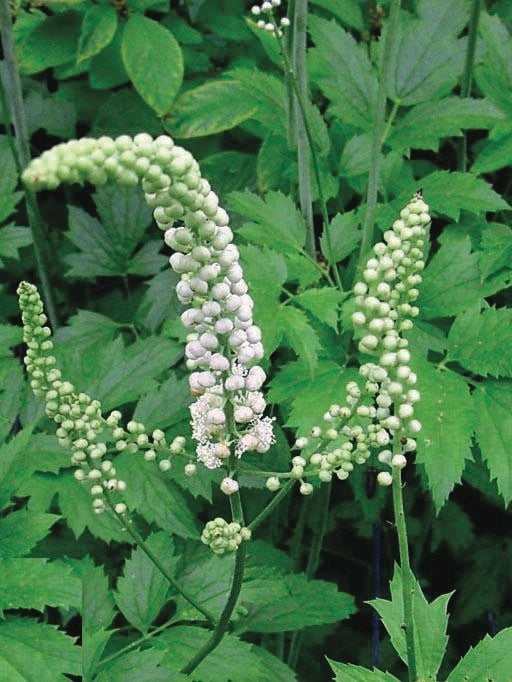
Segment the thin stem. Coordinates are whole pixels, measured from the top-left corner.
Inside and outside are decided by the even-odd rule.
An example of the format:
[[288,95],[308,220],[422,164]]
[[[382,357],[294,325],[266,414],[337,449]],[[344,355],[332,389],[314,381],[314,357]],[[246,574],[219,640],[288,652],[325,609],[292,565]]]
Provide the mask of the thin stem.
[[417,678],[414,637],[413,605],[414,583],[414,578],[410,567],[408,542],[402,491],[401,470],[397,467],[393,467],[393,482],[392,486],[394,514],[398,537],[402,584],[402,590],[404,621],[402,627],[405,633],[409,682],[415,682]]
[[[317,570],[324,537],[327,526],[330,499],[332,484],[328,483],[321,486],[319,493],[318,506],[318,522],[313,535],[313,540],[310,549],[305,574],[308,579],[312,579]],[[293,670],[297,663],[303,639],[303,631],[295,631],[292,637],[288,657],[288,664]]]
[[[381,573],[382,551],[382,531],[380,523],[376,522],[373,528],[373,559],[374,581],[374,598],[380,597],[381,587]],[[380,616],[374,609],[372,612],[372,638],[371,661],[371,666],[375,668],[379,665],[380,653]]]
[[[5,65],[5,85],[0,78],[0,84],[3,91],[2,97],[5,129],[9,131],[11,119],[14,125],[16,153],[15,160],[18,169],[24,169],[30,160],[29,136],[23,100],[21,82],[16,59],[12,28],[12,20],[9,0],[0,0],[0,34]],[[27,207],[27,216],[32,234],[37,271],[40,279],[50,322],[54,330],[59,326],[57,312],[49,277],[50,267],[50,261],[47,248],[47,233],[33,192],[24,187]]]
[[296,481],[294,478],[285,484],[266,506],[247,527],[253,532],[267,517],[280,503],[292,488]]
[[373,241],[375,216],[380,170],[380,159],[383,142],[384,127],[386,116],[386,106],[392,49],[395,43],[398,23],[398,18],[401,0],[391,0],[389,17],[383,41],[380,74],[373,131],[366,203],[366,210],[362,233],[362,238],[358,263],[359,269],[363,267],[367,254]]
[[[461,97],[465,98],[470,97],[471,89],[477,38],[478,26],[480,14],[481,0],[473,0],[471,14],[468,29],[468,39],[463,73],[461,79]],[[467,133],[464,132],[463,137],[458,149],[458,170],[465,172],[467,168]]]
[[128,514],[120,515],[116,513],[110,501],[107,496],[107,501],[116,518],[123,528],[132,538],[136,544],[147,556],[179,594],[195,608],[213,625],[215,625],[215,617],[181,586],[181,584],[169,573],[165,567],[134,528],[133,523]]

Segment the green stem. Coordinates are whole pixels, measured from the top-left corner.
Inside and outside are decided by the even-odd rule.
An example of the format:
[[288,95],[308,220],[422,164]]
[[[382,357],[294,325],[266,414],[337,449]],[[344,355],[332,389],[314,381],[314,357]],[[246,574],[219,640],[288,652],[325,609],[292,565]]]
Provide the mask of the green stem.
[[367,254],[374,240],[374,227],[380,170],[380,159],[383,142],[384,127],[386,116],[386,106],[392,49],[395,43],[398,23],[398,18],[401,0],[391,0],[389,17],[382,47],[381,64],[372,140],[365,217],[362,232],[362,238],[358,263],[359,269],[363,267]]
[[393,104],[391,111],[389,115],[385,124],[385,127],[383,132],[381,141],[381,145],[383,145],[387,139],[390,133],[394,120],[399,109],[401,105],[401,100],[396,100]]
[[[307,578],[311,580],[314,576],[318,567],[319,560],[327,525],[332,484],[328,483],[321,486],[319,493],[318,508],[317,512],[318,516],[318,522],[314,532],[305,572]],[[296,631],[293,633],[288,656],[288,664],[293,670],[296,666],[303,640],[304,631]]]
[[402,626],[405,633],[409,682],[415,682],[417,678],[414,637],[413,605],[414,579],[410,565],[407,532],[402,492],[401,469],[393,467],[393,482],[392,486],[394,514],[398,538],[400,562],[402,579],[402,592],[404,620]]
[[179,594],[195,608],[213,625],[215,625],[215,617],[189,594],[173,576],[169,573],[165,567],[134,528],[133,523],[128,514],[120,515],[116,513],[108,497],[107,501],[116,518],[126,532],[131,536],[135,543],[147,556]]
[[280,503],[292,488],[296,481],[294,478],[285,484],[266,506],[247,527],[252,531],[254,531]]
[[[16,154],[15,161],[19,170],[24,169],[30,161],[29,136],[23,100],[21,82],[16,59],[12,28],[12,18],[9,0],[0,0],[0,34],[4,56],[6,85],[0,80],[3,92],[2,97],[5,129],[9,131],[11,119],[14,125]],[[50,260],[47,248],[47,233],[33,192],[24,188],[27,207],[27,216],[33,239],[34,252],[38,274],[40,279],[50,322],[54,330],[59,326],[57,312],[49,277],[50,267]]]
[[[471,14],[468,29],[468,39],[463,73],[461,79],[461,97],[466,98],[470,96],[476,48],[478,27],[481,4],[481,0],[473,0]],[[458,150],[458,170],[465,172],[467,168],[467,135],[465,131],[462,140]]]

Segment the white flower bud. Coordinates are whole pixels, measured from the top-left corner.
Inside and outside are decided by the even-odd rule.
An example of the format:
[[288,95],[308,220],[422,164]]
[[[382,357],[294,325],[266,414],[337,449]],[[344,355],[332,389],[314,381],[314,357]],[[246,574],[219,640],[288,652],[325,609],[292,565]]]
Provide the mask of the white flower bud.
[[235,480],[229,477],[225,477],[222,481],[220,487],[221,491],[228,496],[238,492],[239,488],[239,483]]
[[280,487],[280,482],[279,478],[275,477],[270,477],[267,479],[265,484],[267,489],[272,492],[273,492],[277,491]]
[[377,477],[377,481],[379,485],[384,486],[389,486],[391,485],[393,481],[392,476],[389,472],[385,471],[382,471],[378,473]]
[[391,461],[391,465],[396,468],[401,469],[405,467],[407,463],[407,461],[404,455],[402,454],[397,454],[395,455],[394,455]]

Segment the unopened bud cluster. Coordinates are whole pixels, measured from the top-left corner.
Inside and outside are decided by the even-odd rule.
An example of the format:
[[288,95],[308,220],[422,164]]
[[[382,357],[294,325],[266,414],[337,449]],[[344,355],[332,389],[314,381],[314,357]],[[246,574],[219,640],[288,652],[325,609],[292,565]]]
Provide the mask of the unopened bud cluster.
[[260,17],[257,22],[257,27],[270,33],[275,35],[279,38],[283,36],[283,29],[290,25],[290,20],[286,17],[281,18],[278,25],[274,15],[274,10],[281,5],[281,0],[266,0],[260,4],[252,6],[251,11],[254,16]]
[[165,243],[176,251],[170,258],[171,267],[182,276],[176,288],[178,299],[187,307],[180,318],[189,331],[185,350],[191,391],[198,398],[191,406],[193,438],[197,441],[197,458],[208,468],[217,468],[233,453],[239,457],[246,451],[266,452],[274,441],[271,418],[263,417],[265,401],[260,390],[265,379],[264,370],[255,363],[263,357],[260,328],[252,323],[253,303],[239,263],[239,251],[232,242],[233,234],[228,225],[228,215],[219,205],[217,197],[206,180],[201,177],[199,166],[190,153],[175,145],[171,138],[164,135],[154,139],[143,133],[132,138],[123,135],[115,139],[107,138],[74,140],[57,146],[32,162],[23,174],[24,181],[30,188],[55,187],[61,182],[90,182],[100,185],[110,180],[127,185],[135,185],[141,179],[146,201],[154,208],[155,221],[165,233]]
[[241,543],[250,539],[251,535],[251,531],[247,528],[242,526],[236,522],[229,522],[218,516],[217,518],[207,523],[201,536],[201,541],[205,544],[209,546],[214,553],[219,554],[236,551]]
[[[373,451],[378,451],[379,462],[393,468],[403,468],[406,464],[405,454],[416,449],[416,436],[422,426],[414,416],[415,406],[421,396],[415,386],[417,378],[410,366],[410,353],[407,340],[402,334],[413,327],[412,319],[418,315],[419,309],[414,304],[419,294],[418,287],[424,266],[423,251],[426,230],[430,222],[429,209],[420,194],[415,194],[391,229],[383,233],[384,240],[373,247],[374,256],[369,259],[363,273],[363,282],[356,283],[354,290],[358,310],[351,315],[354,325],[360,332],[359,350],[366,355],[374,356],[376,361],[364,363],[358,370],[365,383],[363,387],[352,381],[347,384],[345,403],[332,405],[324,415],[324,426],[314,426],[309,438],[298,438],[294,446],[303,452],[292,459],[291,476],[301,481],[300,491],[306,495],[313,491],[312,485],[303,479],[308,476],[318,476],[321,482],[329,482],[335,474],[341,480],[347,479],[355,464],[365,464]],[[378,473],[378,482],[382,485],[391,485],[392,477],[388,470]],[[274,491],[280,486],[277,477],[267,479],[267,488]],[[397,453],[397,442],[401,449]]]

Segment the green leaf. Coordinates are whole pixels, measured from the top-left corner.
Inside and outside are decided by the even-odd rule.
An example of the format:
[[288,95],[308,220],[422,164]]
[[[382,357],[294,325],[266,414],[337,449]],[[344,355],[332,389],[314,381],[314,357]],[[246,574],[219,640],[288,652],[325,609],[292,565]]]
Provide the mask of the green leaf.
[[512,165],[512,129],[507,129],[506,131],[487,140],[478,150],[476,159],[471,168],[471,172],[476,173],[489,173],[498,170],[507,166]]
[[340,303],[347,295],[332,287],[325,287],[318,289],[310,289],[294,297],[294,302],[298,304],[309,312],[320,321],[328,325],[336,332],[338,331],[338,317],[339,319],[338,307]]
[[366,47],[357,43],[350,33],[346,31],[334,21],[330,21],[314,16],[309,16],[309,29],[316,47],[309,51],[310,64],[312,71],[312,79],[319,87],[330,102],[329,112],[345,123],[351,124],[364,131],[370,129],[374,117],[377,93],[377,77],[368,57]]
[[475,424],[476,436],[481,449],[482,457],[487,463],[492,479],[496,479],[499,491],[507,506],[512,499],[512,452],[510,446],[512,435],[512,382],[485,381],[478,384],[472,395],[478,419]]
[[352,595],[338,591],[334,583],[317,580],[308,580],[304,574],[290,574],[271,579],[265,578],[251,580],[243,585],[240,601],[249,611],[249,615],[238,621],[236,631],[239,635],[244,632],[282,632],[301,629],[305,627],[337,622],[346,618],[357,610]]
[[491,101],[451,96],[438,101],[429,101],[420,103],[407,112],[399,121],[395,122],[387,142],[391,147],[400,151],[409,148],[439,150],[439,141],[443,138],[462,135],[464,129],[488,129],[505,116]]
[[471,251],[471,237],[458,226],[452,226],[445,229],[439,239],[441,246],[428,265],[425,271],[418,304],[424,319],[455,315],[466,310],[488,296],[507,286],[511,279],[510,271],[499,273],[490,278],[484,279],[478,266],[480,253]]
[[474,373],[484,376],[490,375],[495,377],[512,375],[512,309],[503,308],[498,310],[494,308],[489,308],[480,312],[480,304],[475,305],[455,319],[448,336],[448,356],[444,362],[456,361],[466,369]]
[[64,673],[80,676],[82,670],[80,648],[74,645],[74,640],[52,625],[42,623],[26,618],[11,618],[0,622],[0,677],[11,682],[25,682],[29,680],[37,680],[41,682],[66,682],[69,678],[64,676]]
[[141,97],[159,116],[168,112],[181,86],[183,78],[183,59],[181,50],[172,33],[163,26],[152,20],[140,14],[132,14],[126,23],[122,39],[121,52],[124,65],[132,83]]
[[142,461],[142,457],[138,458],[124,454],[116,458],[116,467],[120,477],[127,482],[127,489],[124,498],[130,509],[135,509],[150,523],[155,523],[169,534],[174,534],[184,538],[199,539],[199,531],[194,517],[189,509],[185,497],[174,482],[167,479],[154,464]]
[[134,420],[144,423],[148,431],[158,428],[165,429],[178,423],[188,416],[188,408],[191,398],[187,377],[178,378],[172,373],[169,378],[157,388],[139,398],[133,417]]
[[109,587],[109,582],[101,566],[95,566],[91,558],[87,557],[81,563],[82,595],[82,637],[83,675],[85,679],[91,678],[101,657],[106,644],[113,631],[107,632],[106,628],[110,625],[116,613],[112,593]]
[[508,27],[496,15],[492,16],[483,11],[479,18],[479,29],[485,48],[485,57],[475,70],[475,79],[479,89],[489,98],[496,102],[507,114],[509,118],[512,113],[512,98],[510,94],[512,87],[512,41]]
[[2,509],[11,497],[24,482],[30,478],[37,465],[29,461],[27,463],[26,452],[27,448],[32,436],[33,425],[31,428],[26,428],[21,431],[6,444],[0,445],[0,509]]
[[425,196],[434,198],[435,203],[433,207],[433,211],[447,216],[458,222],[461,210],[477,214],[483,213],[487,211],[497,211],[511,208],[509,204],[492,189],[490,184],[470,173],[440,171],[436,171],[421,179],[422,187]]
[[332,248],[332,257],[331,255],[325,229],[322,234],[320,242],[322,253],[328,261],[341,262],[355,250],[361,239],[361,234],[359,213],[353,210],[345,213],[339,214],[333,217],[329,225],[330,235],[330,240]]
[[[109,89],[124,84],[130,80],[124,65],[121,53],[121,48],[125,25],[123,21],[118,26],[116,33],[111,41],[100,53],[93,57],[89,70],[89,81],[92,88],[103,89]],[[125,134],[130,134],[126,130]]]
[[331,13],[344,24],[361,32],[365,27],[365,23],[363,17],[361,5],[357,0],[312,0],[312,4],[317,6]]
[[70,567],[57,561],[50,562],[43,558],[12,558],[0,558],[0,570],[2,577],[0,585],[0,609],[6,609],[25,608],[43,611],[46,606],[81,607],[81,582],[73,576]]
[[[388,96],[394,101],[403,105],[410,105],[438,98],[451,91],[458,81],[464,62],[465,41],[456,39],[465,26],[469,17],[468,3],[457,0],[420,0],[417,5],[418,19],[403,11],[399,15],[397,34],[394,38],[389,66],[390,78]],[[385,30],[390,25],[386,23]]]
[[448,500],[438,516],[438,522],[432,525],[432,529],[431,552],[438,550],[442,542],[446,542],[450,547],[454,553],[460,555],[469,548],[475,539],[472,523],[467,513],[455,502]]
[[[96,682],[128,682],[169,682],[170,678],[168,669],[163,668],[159,665],[165,655],[165,650],[150,649],[130,651],[113,661],[104,665],[98,675],[94,678]],[[187,676],[179,674],[178,672],[173,672],[172,677],[172,682],[179,682],[179,680],[186,680]]]
[[[117,581],[117,591],[114,596],[117,605],[129,623],[145,635],[166,602],[170,585],[167,579],[149,558],[142,548],[138,547],[133,550],[130,558],[126,560],[122,576]],[[145,540],[146,545],[159,559],[170,574],[174,574],[177,560],[174,554],[174,543],[167,533],[163,532],[154,533]]]
[[505,680],[510,674],[510,653],[512,646],[512,628],[505,628],[492,637],[486,635],[475,647],[470,649],[449,675],[446,682],[480,682],[480,680]]
[[505,267],[511,268],[512,262],[512,229],[506,225],[493,222],[484,224],[481,234],[481,250],[479,261],[479,267],[484,277],[486,277]]
[[27,117],[27,125],[30,132],[33,133],[42,128],[47,131],[50,135],[55,135],[62,138],[68,138],[75,137],[77,117],[77,111],[73,102],[56,99],[56,96],[37,90],[31,90],[24,101]]
[[23,74],[33,74],[38,73],[50,67],[58,66],[74,60],[81,28],[82,16],[79,12],[72,10],[48,16],[24,37],[23,41],[17,41],[17,49],[20,69]]
[[422,358],[416,358],[412,365],[418,377],[418,388],[421,394],[421,399],[415,407],[415,413],[422,425],[422,429],[417,439],[417,454],[416,463],[424,465],[436,509],[440,510],[455,484],[459,482],[467,459],[471,460],[471,439],[475,423],[474,408],[468,386],[462,377],[450,371],[439,371]]
[[32,548],[41,540],[46,536],[49,529],[60,517],[54,514],[36,513],[25,510],[19,510],[9,514],[8,516],[0,518],[0,558],[19,557],[29,553]]
[[93,122],[92,133],[97,136],[106,135],[113,137],[123,134],[134,136],[142,129],[155,137],[162,133],[161,123],[153,111],[141,98],[136,91],[130,87],[113,92],[99,108]]
[[112,6],[106,5],[93,5],[87,9],[84,15],[78,44],[77,57],[77,62],[79,63],[97,54],[111,42],[116,32],[118,22],[116,9]]
[[247,97],[244,89],[236,87],[236,83],[229,80],[209,81],[195,88],[188,90],[177,99],[165,124],[166,129],[174,136],[181,138],[187,138],[198,137],[215,134],[232,128],[252,117],[258,108],[256,103]]
[[348,179],[357,178],[361,175],[367,174],[370,163],[370,159],[372,142],[372,137],[370,133],[365,133],[351,137],[345,145],[339,161],[339,174],[343,177]]
[[[10,224],[0,228],[0,266],[4,265],[1,257],[20,260],[19,249],[32,244],[32,235],[30,230],[25,227],[20,227]],[[10,213],[15,209],[14,205],[6,208]],[[1,215],[1,207],[0,210]]]
[[390,673],[384,672],[377,669],[370,670],[362,667],[351,664],[347,664],[334,661],[327,658],[328,662],[336,676],[335,679],[336,682],[398,682],[398,678]]
[[220,152],[208,155],[201,160],[201,170],[203,177],[207,177],[212,186],[217,194],[222,197],[233,191],[242,190],[248,187],[254,187],[256,183],[256,159],[254,155],[238,151],[220,151]]
[[109,343],[120,329],[120,325],[106,316],[96,312],[85,310],[78,310],[77,313],[69,318],[67,326],[59,328],[54,335],[54,339],[55,345],[62,349],[65,344],[80,353],[86,351],[90,348],[101,347]]
[[[2,176],[2,182],[0,186],[0,221],[4,220],[13,213],[18,202],[21,198],[21,194],[14,191],[18,182],[18,174],[13,155],[8,140],[7,136],[0,135],[0,163],[3,169]],[[27,245],[26,243],[16,244],[16,237],[21,237],[21,230],[26,230],[26,228],[15,228],[11,226],[0,229],[0,256],[4,256],[13,258],[17,258],[17,249],[21,246]],[[14,240],[13,245],[8,244]]]
[[[3,339],[10,337],[6,334],[2,334],[3,325],[0,325],[0,442],[3,442],[11,432],[19,413],[22,403],[25,386],[25,379],[23,371],[19,362],[15,358],[11,356],[8,343],[3,343]],[[2,351],[10,355],[6,357],[2,357]]]
[[[446,630],[448,621],[447,606],[451,594],[442,595],[429,603],[426,599],[416,578],[410,573],[412,596],[412,618],[414,630],[414,645],[418,679],[428,679],[435,680],[445,652],[448,641]],[[374,607],[381,617],[385,627],[390,635],[393,646],[402,660],[407,664],[406,642],[404,629],[401,625],[404,618],[402,585],[403,571],[396,563],[393,578],[390,584],[391,600],[375,599],[368,602]]]
[[301,311],[291,306],[284,306],[281,311],[281,315],[279,321],[288,344],[302,361],[307,369],[311,377],[318,362],[318,353],[321,347],[318,337],[314,329],[309,323],[306,315]]
[[177,319],[181,310],[181,305],[178,301],[176,296],[175,287],[180,277],[169,268],[166,269],[154,276],[151,280],[144,283],[147,287],[136,314],[136,322],[139,322],[144,326],[152,333],[156,333],[159,329],[166,319],[172,318]]

